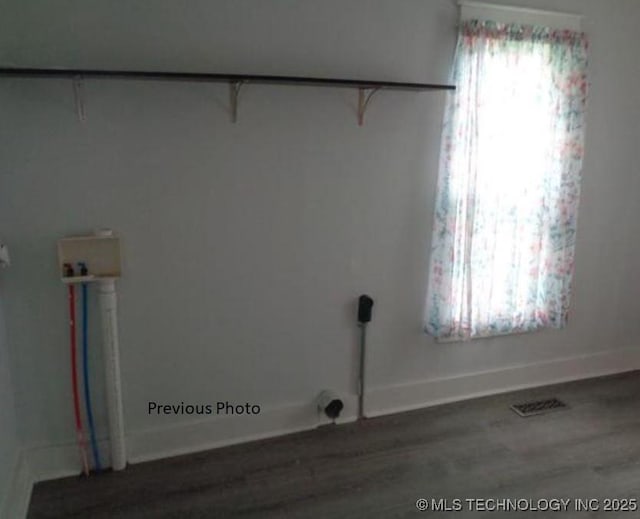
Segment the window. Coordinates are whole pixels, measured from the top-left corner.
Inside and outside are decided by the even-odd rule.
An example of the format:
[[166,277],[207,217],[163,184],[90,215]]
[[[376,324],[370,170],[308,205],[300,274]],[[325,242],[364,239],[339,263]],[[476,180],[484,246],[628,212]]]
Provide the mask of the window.
[[574,31],[488,21],[468,20],[461,23],[454,66],[454,80],[458,90],[449,99],[444,123],[425,321],[426,332],[440,339],[457,340],[531,331],[545,327],[561,327],[566,325],[574,260],[574,243],[583,152],[584,114],[587,86],[586,76],[587,42],[584,34]]

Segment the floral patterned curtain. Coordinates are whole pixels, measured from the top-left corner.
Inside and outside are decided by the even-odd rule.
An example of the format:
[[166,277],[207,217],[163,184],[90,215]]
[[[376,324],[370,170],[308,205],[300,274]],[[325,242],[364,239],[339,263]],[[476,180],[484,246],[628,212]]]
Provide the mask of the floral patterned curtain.
[[467,21],[461,25],[454,66],[454,81],[458,90],[449,98],[444,125],[425,319],[426,332],[440,339],[457,340],[531,331],[544,327],[563,327],[567,322],[574,257],[576,225],[583,151],[584,118],[587,90],[587,41],[584,34],[571,31],[482,21]]

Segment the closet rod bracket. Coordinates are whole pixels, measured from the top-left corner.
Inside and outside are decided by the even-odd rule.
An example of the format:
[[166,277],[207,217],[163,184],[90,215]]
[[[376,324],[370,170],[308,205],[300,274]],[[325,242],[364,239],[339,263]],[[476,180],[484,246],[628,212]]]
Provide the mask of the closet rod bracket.
[[238,103],[240,91],[242,87],[247,81],[238,80],[240,81],[230,81],[229,84],[230,106],[231,116],[231,120],[233,123],[237,122],[237,117]]
[[374,94],[378,92],[381,87],[361,87],[357,90],[359,91],[358,100],[358,125],[363,127],[364,121],[364,116],[370,101]]
[[76,111],[77,117],[80,122],[85,122],[87,118],[86,115],[85,102],[84,79],[83,75],[75,75],[72,80],[73,84],[73,88]]

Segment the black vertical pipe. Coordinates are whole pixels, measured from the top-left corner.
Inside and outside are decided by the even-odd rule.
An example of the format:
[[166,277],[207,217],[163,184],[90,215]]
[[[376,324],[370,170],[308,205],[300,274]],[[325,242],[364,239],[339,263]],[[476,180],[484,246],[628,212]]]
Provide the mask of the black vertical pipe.
[[360,295],[358,302],[358,325],[360,329],[360,352],[359,375],[358,400],[358,419],[364,418],[365,375],[366,371],[366,333],[367,323],[371,321],[372,315],[372,309],[374,302],[370,296],[364,295]]

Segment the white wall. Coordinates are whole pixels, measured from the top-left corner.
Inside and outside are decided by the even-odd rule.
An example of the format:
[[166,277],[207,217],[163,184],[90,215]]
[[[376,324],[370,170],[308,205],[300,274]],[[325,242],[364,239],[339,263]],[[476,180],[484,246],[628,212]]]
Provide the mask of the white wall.
[[0,300],[0,517],[4,517],[2,513],[9,509],[9,495],[13,486],[19,458],[20,446],[17,435],[17,424],[14,403],[14,392],[9,368],[10,364],[5,332],[4,320]]
[[[513,3],[582,13],[591,41],[591,88],[572,315],[566,330],[440,346],[421,333],[421,326],[444,94],[381,92],[374,99],[362,129],[355,122],[356,93],[348,90],[249,85],[242,92],[238,124],[230,124],[225,85],[107,81],[86,82],[88,122],[78,123],[69,80],[0,80],[0,233],[12,248],[14,266],[6,281],[6,309],[20,417],[20,434],[31,448],[71,444],[73,437],[68,368],[65,294],[56,272],[55,239],[106,225],[118,230],[124,241],[124,276],[119,283],[122,361],[126,420],[132,458],[139,459],[214,443],[315,424],[311,401],[326,386],[350,396],[346,415],[353,414],[357,338],[354,323],[354,299],[364,291],[376,298],[375,319],[370,329],[370,414],[509,387],[639,367],[640,334],[636,325],[640,223],[636,217],[639,107],[636,27],[640,21],[640,4],[633,0],[533,1]],[[93,0],[47,3],[8,1],[0,21],[0,59],[3,65],[134,68],[349,77],[432,82],[446,82],[455,40],[456,4],[448,0],[198,1],[110,2]],[[199,425],[187,417],[154,417],[147,414],[147,402],[251,401],[263,405],[264,415],[258,419],[216,420]],[[99,429],[104,432],[102,384],[96,388]],[[53,472],[68,460],[64,454],[45,462]],[[100,378],[99,351],[92,358],[94,377]]]

